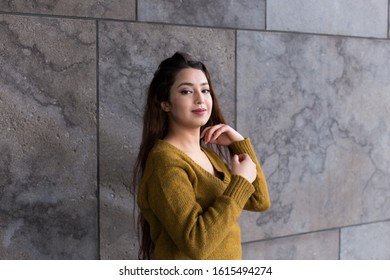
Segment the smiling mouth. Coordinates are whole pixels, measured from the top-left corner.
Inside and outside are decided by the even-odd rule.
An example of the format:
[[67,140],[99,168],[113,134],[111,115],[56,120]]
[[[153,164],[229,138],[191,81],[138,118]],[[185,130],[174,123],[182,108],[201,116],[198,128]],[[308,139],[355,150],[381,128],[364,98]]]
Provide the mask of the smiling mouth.
[[198,113],[202,113],[206,111],[206,109],[202,108],[194,110],[191,112]]
[[200,109],[192,110],[192,113],[199,115],[203,115],[207,110],[203,108],[198,108]]

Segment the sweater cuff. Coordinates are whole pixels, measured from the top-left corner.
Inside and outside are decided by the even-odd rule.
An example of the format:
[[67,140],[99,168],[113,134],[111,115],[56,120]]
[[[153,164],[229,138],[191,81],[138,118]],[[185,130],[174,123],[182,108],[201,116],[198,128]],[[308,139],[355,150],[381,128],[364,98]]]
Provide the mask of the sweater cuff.
[[230,145],[229,146],[230,151],[231,149],[232,154],[239,154],[246,153],[252,158],[256,158],[256,157],[250,138],[245,138],[244,140],[235,142]]
[[228,196],[235,200],[240,207],[243,208],[251,195],[253,194],[255,190],[253,186],[244,177],[237,175],[232,175],[230,184],[228,186],[224,193],[225,196]]

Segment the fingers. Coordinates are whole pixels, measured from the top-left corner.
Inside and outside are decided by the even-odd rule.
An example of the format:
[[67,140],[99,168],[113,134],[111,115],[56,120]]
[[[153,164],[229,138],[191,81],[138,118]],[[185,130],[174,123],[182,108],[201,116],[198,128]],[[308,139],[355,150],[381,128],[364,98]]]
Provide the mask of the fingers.
[[253,162],[248,154],[242,154],[238,155],[234,155],[232,161],[232,174],[235,175],[239,175],[245,178],[250,182],[252,183],[255,179],[257,175],[256,166]]
[[245,153],[243,154],[238,155],[238,159],[239,163],[247,163],[245,162],[253,163],[252,159],[251,158],[248,154]]
[[239,162],[242,162],[248,159],[249,158],[251,160],[248,154],[241,154],[238,156]]
[[244,139],[240,134],[228,125],[224,124],[218,124],[220,125],[216,125],[208,127],[203,130],[201,134],[201,137],[206,145],[208,143],[212,144],[229,145],[234,142],[239,141]]
[[215,142],[222,133],[226,131],[226,126],[228,125],[222,124],[218,124],[220,125],[216,125],[205,128],[202,133],[201,136],[206,144]]

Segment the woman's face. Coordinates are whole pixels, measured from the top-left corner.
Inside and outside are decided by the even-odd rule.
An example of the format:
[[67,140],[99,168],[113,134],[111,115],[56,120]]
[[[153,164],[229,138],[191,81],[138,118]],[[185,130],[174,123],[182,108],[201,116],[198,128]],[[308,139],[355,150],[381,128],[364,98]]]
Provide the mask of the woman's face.
[[204,73],[200,70],[192,68],[187,68],[182,70],[177,74],[176,79],[170,90],[170,102],[161,102],[162,109],[168,113],[170,122],[170,127],[174,125],[181,128],[198,128],[206,124],[211,115],[212,107],[213,104],[208,81]]

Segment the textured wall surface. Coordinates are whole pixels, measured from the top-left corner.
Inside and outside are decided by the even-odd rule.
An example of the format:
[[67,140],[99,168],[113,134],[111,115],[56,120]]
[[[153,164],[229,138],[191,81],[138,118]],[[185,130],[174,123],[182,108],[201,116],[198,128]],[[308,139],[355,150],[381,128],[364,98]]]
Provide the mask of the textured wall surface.
[[388,10],[387,11],[388,0],[364,1],[366,0],[342,0],[324,1],[320,2],[315,0],[273,0],[267,2],[267,28],[270,30],[296,31],[301,32],[344,35],[352,36],[375,37],[382,38],[387,36]]
[[253,137],[270,185],[273,204],[272,210],[265,214],[244,214],[243,225],[257,225],[249,231],[243,231],[243,241],[309,232],[387,219],[390,215],[389,152],[390,131],[387,121],[390,111],[390,75],[389,60],[384,58],[390,58],[390,46],[387,41],[376,41],[352,38],[333,38],[321,36],[251,32],[238,32],[237,42],[238,50],[237,59],[238,63],[237,112],[243,112],[237,115],[238,128]]
[[0,258],[55,259],[89,259],[97,257],[97,223],[96,192],[97,188],[96,143],[96,60],[95,23],[83,21],[64,19],[60,20],[54,19],[0,15],[0,36],[1,40],[0,59],[0,125],[1,129],[0,140]]
[[168,0],[164,1],[158,0],[143,0],[138,2],[138,16],[140,21],[148,21],[187,25],[213,26],[238,28],[247,29],[265,29],[265,0],[259,0],[255,1],[251,0],[232,1],[220,0],[190,0],[184,1]]
[[34,1],[12,0],[0,2],[0,259],[136,259],[138,247],[134,221],[134,203],[130,194],[131,174],[140,139],[142,113],[147,86],[160,61],[178,50],[193,53],[209,66],[221,104],[230,123],[246,136],[251,136],[269,184],[273,208],[265,213],[243,213],[241,219],[244,259],[390,259],[389,239],[390,231],[390,78],[389,1],[319,1],[272,0],[218,1],[92,0],[82,1],[46,0]]
[[73,17],[85,17],[110,19],[133,20],[135,19],[136,9],[135,5],[137,0],[121,0],[117,1],[101,0],[85,0],[81,1],[73,0],[43,0],[37,1],[15,0],[2,0],[0,3],[0,10],[4,12],[9,12],[45,15],[57,15]]

